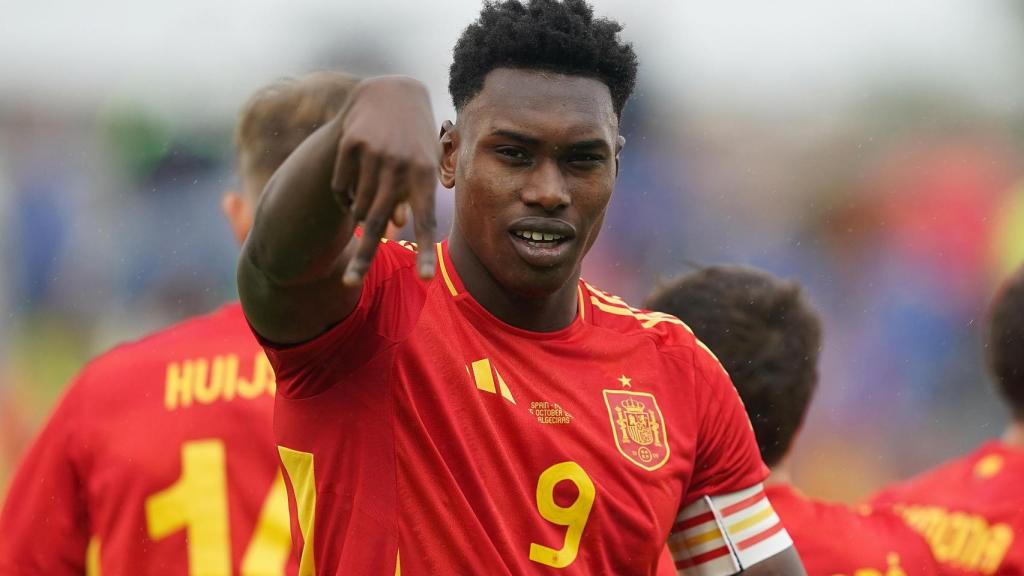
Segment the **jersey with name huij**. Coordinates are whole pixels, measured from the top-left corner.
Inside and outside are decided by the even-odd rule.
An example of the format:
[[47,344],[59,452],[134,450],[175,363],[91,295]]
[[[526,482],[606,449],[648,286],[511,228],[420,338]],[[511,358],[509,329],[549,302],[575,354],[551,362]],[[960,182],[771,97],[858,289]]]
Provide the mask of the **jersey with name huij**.
[[135,342],[117,347],[93,360],[76,376],[16,472],[0,517],[0,574],[7,576],[118,575],[280,576],[296,573],[297,562],[291,553],[286,492],[272,433],[274,378],[270,364],[249,330],[237,303],[208,315],[189,320]]
[[[790,541],[765,500],[754,496],[766,474],[743,407],[724,369],[677,318],[635,309],[582,281],[577,286],[578,314],[570,326],[550,333],[535,333],[507,325],[488,313],[464,288],[443,244],[436,245],[438,275],[427,283],[417,278],[413,245],[385,241],[372,263],[355,310],[343,321],[312,341],[294,346],[265,346],[278,377],[275,430],[288,484],[300,574],[424,575],[585,574],[652,575],[667,541],[673,548],[677,567],[701,574],[731,574],[789,547]],[[718,505],[732,508],[724,524],[709,511]]]
[[921,533],[929,543],[933,556],[939,563],[943,574],[959,576],[976,575],[1024,575],[1024,449],[1016,448],[992,440],[972,453],[944,464],[907,481],[884,489],[872,498],[872,504],[893,507],[909,525]]

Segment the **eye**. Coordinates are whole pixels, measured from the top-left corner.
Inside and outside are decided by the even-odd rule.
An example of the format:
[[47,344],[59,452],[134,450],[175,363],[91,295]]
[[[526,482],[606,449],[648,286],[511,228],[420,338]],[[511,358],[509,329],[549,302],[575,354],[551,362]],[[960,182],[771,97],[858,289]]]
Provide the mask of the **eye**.
[[495,152],[507,160],[514,163],[524,163],[530,159],[527,154],[522,148],[507,146],[502,146],[495,149]]
[[577,153],[567,157],[567,162],[572,166],[576,168],[594,168],[603,164],[605,160],[604,155],[593,153]]

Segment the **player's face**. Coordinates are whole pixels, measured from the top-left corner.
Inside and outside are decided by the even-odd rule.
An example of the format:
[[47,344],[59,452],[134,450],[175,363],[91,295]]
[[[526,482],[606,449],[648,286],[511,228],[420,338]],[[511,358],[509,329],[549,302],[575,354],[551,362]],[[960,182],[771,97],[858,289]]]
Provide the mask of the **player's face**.
[[596,79],[527,70],[497,69],[487,75],[483,89],[460,111],[458,127],[445,126],[452,142],[446,144],[441,179],[446,186],[455,188],[456,213],[453,234],[458,234],[486,270],[505,289],[525,297],[543,297],[554,293],[577,275],[583,258],[598,236],[617,173],[617,156],[622,144],[608,87]]

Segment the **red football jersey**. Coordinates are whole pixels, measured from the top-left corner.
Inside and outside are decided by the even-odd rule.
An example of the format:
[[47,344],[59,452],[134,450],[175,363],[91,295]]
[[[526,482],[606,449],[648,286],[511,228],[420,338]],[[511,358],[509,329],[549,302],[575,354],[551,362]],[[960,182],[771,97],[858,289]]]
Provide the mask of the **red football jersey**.
[[[363,575],[652,574],[680,511],[709,497],[758,486],[766,474],[740,399],[721,366],[675,317],[637,310],[581,281],[578,286],[579,312],[572,325],[552,333],[534,333],[504,324],[486,311],[464,288],[442,244],[437,245],[439,275],[427,283],[417,278],[412,245],[386,241],[373,260],[357,307],[343,322],[308,343],[285,347],[265,346],[278,377],[275,430],[289,488],[297,550],[301,549],[300,574]],[[765,532],[779,545],[777,517],[744,504],[738,529]],[[717,534],[704,524],[700,544],[718,550]]]
[[47,576],[93,574],[122,575],[279,575],[296,573],[288,530],[287,497],[272,437],[274,378],[270,365],[248,328],[238,304],[232,304],[212,314],[187,321],[133,343],[123,345],[93,360],[77,375],[17,471],[0,518],[0,575]]
[[905,482],[885,489],[872,498],[872,504],[892,506],[902,515],[907,523],[924,535],[943,573],[958,575],[1024,575],[1024,451],[993,440],[972,453]]
[[774,509],[785,525],[803,562],[808,576],[832,576],[838,574],[883,574],[932,575],[937,573],[936,566],[924,539],[905,524],[895,513],[881,509],[859,512],[842,505],[832,504],[811,500],[791,486],[782,484],[770,484],[765,488]]

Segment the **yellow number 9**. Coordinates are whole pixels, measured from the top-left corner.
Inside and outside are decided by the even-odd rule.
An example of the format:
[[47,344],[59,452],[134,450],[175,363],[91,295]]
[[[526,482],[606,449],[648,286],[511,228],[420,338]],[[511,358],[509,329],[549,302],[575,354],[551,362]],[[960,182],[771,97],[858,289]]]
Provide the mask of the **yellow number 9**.
[[[531,543],[529,558],[535,562],[557,568],[563,568],[571,564],[577,557],[582,534],[589,517],[596,495],[594,484],[585,471],[576,462],[566,461],[554,465],[545,470],[538,479],[536,498],[538,511],[543,518],[555,524],[568,527],[562,548],[557,550],[537,543]],[[569,507],[562,507],[554,501],[554,489],[560,481],[571,481],[578,489],[578,497]]]

